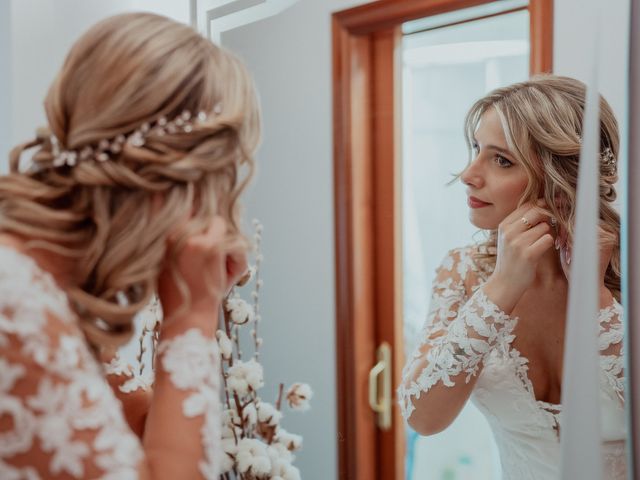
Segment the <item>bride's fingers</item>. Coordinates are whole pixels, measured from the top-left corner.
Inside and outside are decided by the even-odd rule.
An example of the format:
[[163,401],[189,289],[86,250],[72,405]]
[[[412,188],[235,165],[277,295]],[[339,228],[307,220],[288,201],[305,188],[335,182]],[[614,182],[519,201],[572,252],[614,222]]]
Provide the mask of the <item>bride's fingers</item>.
[[522,206],[507,216],[503,222],[505,225],[509,225],[510,228],[522,232],[532,228],[542,222],[547,223],[551,225],[552,221],[550,215],[542,210],[542,208],[545,204],[544,199],[540,199],[535,203],[529,203]]
[[531,229],[540,224],[551,225],[551,218],[549,215],[534,208],[532,208],[526,212],[515,222],[514,226],[517,225],[517,228],[521,231],[526,231]]
[[548,250],[553,246],[553,237],[549,234],[544,234],[537,239],[533,243],[529,248],[529,251],[535,260],[537,260]]
[[552,229],[548,223],[544,222],[541,222],[536,225],[522,233],[521,237],[522,241],[526,245],[533,245],[537,240],[546,235],[551,235],[552,239],[552,246],[553,244],[553,238],[551,233]]
[[228,292],[234,287],[239,285],[240,280],[246,277],[249,268],[246,253],[241,255],[227,256],[226,266],[227,276],[226,292]]
[[520,222],[522,217],[531,209],[532,205],[530,204],[525,204],[511,212],[503,221],[502,224],[506,225],[510,225],[516,222]]
[[215,216],[211,221],[209,227],[202,233],[194,236],[190,238],[189,243],[194,246],[200,247],[209,250],[213,249],[220,246],[224,240],[227,232],[227,223],[222,216]]

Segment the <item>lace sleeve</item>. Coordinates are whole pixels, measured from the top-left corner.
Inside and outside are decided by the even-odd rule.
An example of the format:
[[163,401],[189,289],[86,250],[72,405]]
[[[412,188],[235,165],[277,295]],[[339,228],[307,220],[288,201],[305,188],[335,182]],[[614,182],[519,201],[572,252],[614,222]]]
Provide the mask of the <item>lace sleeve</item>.
[[465,384],[478,374],[484,359],[496,345],[513,340],[512,333],[517,321],[504,313],[478,288],[473,295],[467,297],[465,283],[468,278],[472,264],[470,259],[464,251],[454,250],[447,255],[437,271],[433,285],[429,313],[421,335],[421,342],[409,357],[403,370],[403,381],[398,390],[398,394],[403,418],[408,419],[415,409],[414,400],[419,399],[422,393],[428,392],[438,384],[451,388],[464,379]]
[[10,267],[5,260],[14,261],[14,255],[3,257],[0,251],[0,478],[4,480],[94,478],[113,480],[142,479],[218,479],[220,422],[219,403],[219,352],[214,338],[215,322],[212,318],[193,319],[161,334],[154,387],[144,426],[144,439],[142,443],[127,424],[122,405],[110,387],[104,372],[90,350],[63,293],[54,285],[53,280],[23,260]]
[[599,317],[600,332],[599,335],[600,365],[609,385],[621,402],[624,402],[624,354],[623,339],[622,306],[615,300],[611,306],[600,310]]

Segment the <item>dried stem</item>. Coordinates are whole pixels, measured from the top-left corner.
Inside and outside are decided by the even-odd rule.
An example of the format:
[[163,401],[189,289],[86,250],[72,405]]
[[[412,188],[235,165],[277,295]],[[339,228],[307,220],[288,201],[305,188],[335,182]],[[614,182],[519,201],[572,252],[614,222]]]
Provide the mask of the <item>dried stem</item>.
[[152,371],[156,372],[155,371],[155,366],[157,347],[159,340],[161,321],[159,313],[160,307],[159,297],[155,294],[152,304],[152,310],[156,320],[152,334],[152,342],[151,365]]
[[237,359],[240,360],[242,359],[242,352],[240,348],[239,337],[239,326],[235,324],[234,324],[232,328],[232,330],[235,340],[236,347]]
[[[223,304],[223,309],[222,307],[224,322],[226,336],[230,339],[232,338],[231,326],[232,322],[231,317],[231,313],[226,307],[226,302],[229,297],[233,294],[234,289],[232,289],[231,293],[224,299]],[[228,361],[229,367],[233,366],[233,352]]]
[[285,384],[281,383],[279,385],[279,392],[278,397],[276,403],[276,408],[279,412],[281,409],[281,404],[283,395],[284,385]]
[[150,331],[147,328],[145,323],[142,332],[139,338],[139,352],[137,356],[139,367],[139,375],[142,376],[145,366],[143,358],[146,349],[144,345],[147,335]]
[[255,317],[253,333],[255,346],[254,356],[257,361],[259,358],[259,341],[258,326],[260,321],[259,296],[262,285],[261,272],[262,255],[261,248],[261,233],[262,227],[257,221],[253,221],[256,228],[255,240],[256,240],[255,248],[256,252],[255,275],[255,289],[253,293],[253,301],[254,319]]
[[151,353],[152,371],[156,372],[155,371],[156,357],[157,348],[159,340],[160,330],[160,322],[157,322],[154,328],[152,338],[152,355]]

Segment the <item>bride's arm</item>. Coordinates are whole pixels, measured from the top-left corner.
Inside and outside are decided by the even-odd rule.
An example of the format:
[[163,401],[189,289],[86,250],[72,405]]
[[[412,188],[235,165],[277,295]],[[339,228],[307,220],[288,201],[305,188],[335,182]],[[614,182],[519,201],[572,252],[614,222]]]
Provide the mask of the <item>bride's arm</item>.
[[423,330],[421,342],[407,361],[403,371],[403,380],[398,390],[403,415],[413,429],[424,435],[436,434],[448,427],[462,409],[470,395],[487,356],[496,346],[509,341],[517,320],[509,316],[487,297],[482,287],[469,297],[466,292],[465,281],[469,275],[470,261],[465,251],[457,250],[449,253],[439,268],[433,285],[429,316]]

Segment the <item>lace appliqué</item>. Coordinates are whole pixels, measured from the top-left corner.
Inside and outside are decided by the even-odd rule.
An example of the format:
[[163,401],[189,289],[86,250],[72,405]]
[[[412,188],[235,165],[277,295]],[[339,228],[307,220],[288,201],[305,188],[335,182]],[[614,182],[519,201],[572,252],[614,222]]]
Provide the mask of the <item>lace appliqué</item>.
[[599,360],[601,368],[608,383],[613,390],[620,401],[624,403],[624,354],[622,312],[622,307],[615,299],[612,305],[604,309],[600,310],[599,319],[600,331],[598,341],[600,356]]
[[[37,448],[47,456],[48,473],[55,475],[67,474],[75,479],[96,475],[96,467],[102,470],[100,478],[114,480],[138,477],[136,468],[142,457],[142,449],[137,439],[127,428],[118,402],[102,377],[97,363],[88,350],[83,337],[75,324],[64,295],[57,287],[50,276],[39,270],[34,262],[5,248],[0,249],[0,345],[5,352],[0,360],[0,413],[10,418],[10,424],[0,432],[0,477],[4,479],[41,478],[35,468],[14,466],[9,461],[16,455],[29,453]],[[93,473],[86,472],[87,465]]]
[[118,386],[119,391],[125,393],[130,393],[140,389],[145,390],[150,390],[153,385],[154,378],[152,373],[151,378],[146,378],[139,374],[139,372],[130,365],[123,362],[118,353],[116,353],[112,359],[107,363],[103,363],[104,372],[108,375],[113,375],[126,377],[127,379],[124,383]]
[[398,390],[403,417],[408,420],[415,408],[412,402],[413,398],[419,399],[422,392],[426,392],[439,382],[448,387],[456,385],[451,378],[466,372],[465,382],[468,383],[472,377],[477,375],[484,360],[496,346],[510,343],[514,338],[512,334],[518,319],[510,317],[502,311],[479,288],[457,313],[451,307],[461,301],[459,288],[453,289],[450,281],[446,283],[437,292],[432,301],[432,312],[439,316],[439,320],[430,323],[447,329],[438,337],[430,336],[418,348],[403,370],[403,377],[406,381],[408,376],[422,356],[421,350],[426,346],[430,347],[425,358],[426,364],[418,376],[408,384],[403,383]]
[[202,416],[204,421],[201,431],[205,461],[201,461],[199,465],[201,472],[205,478],[212,480],[218,480],[218,467],[220,463],[220,454],[218,446],[220,437],[220,403],[217,394],[219,390],[219,350],[215,340],[205,337],[199,329],[192,328],[186,332],[169,340],[160,342],[158,349],[162,367],[169,375],[170,380],[177,389],[191,393],[183,402],[183,413],[186,417],[191,418]]

